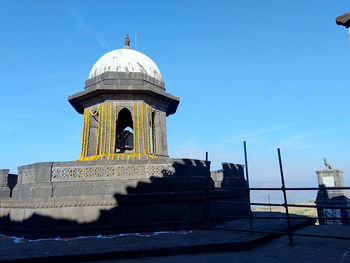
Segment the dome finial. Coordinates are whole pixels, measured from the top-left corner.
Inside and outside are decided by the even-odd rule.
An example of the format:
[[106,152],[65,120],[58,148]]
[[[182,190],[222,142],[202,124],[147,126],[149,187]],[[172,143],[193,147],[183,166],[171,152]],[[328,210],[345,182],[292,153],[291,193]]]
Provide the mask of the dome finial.
[[127,33],[125,40],[125,47],[123,48],[127,48],[130,49],[130,40],[128,35]]

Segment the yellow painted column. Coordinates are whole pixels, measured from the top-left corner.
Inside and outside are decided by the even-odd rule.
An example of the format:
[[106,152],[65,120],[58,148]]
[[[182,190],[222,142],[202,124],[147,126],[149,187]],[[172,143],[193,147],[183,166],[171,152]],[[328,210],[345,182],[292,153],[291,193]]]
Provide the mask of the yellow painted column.
[[149,106],[150,105],[146,104],[146,124],[147,130],[146,128],[147,138],[147,160],[150,155],[150,140],[149,127],[150,129],[149,120]]
[[117,113],[117,105],[115,102],[114,107],[114,128],[113,139],[112,154],[112,160],[114,159],[115,149],[116,151],[115,147],[116,133],[116,129]]
[[139,105],[137,102],[136,106],[137,110],[137,133],[138,147],[139,161],[140,159],[140,150],[141,152],[140,143],[140,135],[139,131],[140,129],[139,125],[140,127],[139,121],[140,123],[139,118]]
[[112,105],[110,102],[109,107],[109,135],[108,150],[108,160],[109,160],[111,153],[111,143],[112,127]]
[[145,140],[144,136],[145,138],[144,122],[144,113],[143,102],[141,102],[141,120],[142,126],[141,124],[142,137],[143,153],[146,154],[145,145]]
[[133,133],[134,131],[133,138],[133,149],[134,147],[133,151],[134,149],[133,159],[135,159],[136,153],[136,134],[135,119],[135,104],[133,104]]

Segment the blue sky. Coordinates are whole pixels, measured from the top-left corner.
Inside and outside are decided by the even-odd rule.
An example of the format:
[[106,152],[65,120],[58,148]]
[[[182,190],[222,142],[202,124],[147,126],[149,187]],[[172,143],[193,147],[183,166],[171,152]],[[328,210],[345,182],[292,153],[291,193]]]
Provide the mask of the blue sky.
[[159,67],[168,92],[181,98],[177,113],[169,117],[167,121],[169,152],[172,157],[203,158],[208,150],[213,169],[218,169],[222,161],[243,163],[243,140],[247,140],[251,182],[280,185],[276,148],[281,147],[287,184],[316,186],[317,181],[315,170],[323,168],[322,158],[326,156],[332,165],[345,171],[345,182],[350,185],[350,161],[349,74],[348,70],[350,50],[347,46],[349,35],[346,29],[335,24],[335,17],[350,11],[349,1],[218,1],[26,1],[2,0],[0,10],[0,58],[1,95],[0,134],[0,168],[10,168],[15,174],[17,166],[43,161],[63,161],[74,160],[79,157],[82,125],[82,118],[68,103],[67,96],[82,90],[92,66],[106,52],[123,47],[124,36],[128,32],[133,46],[135,32],[138,32],[137,49],[151,58]]

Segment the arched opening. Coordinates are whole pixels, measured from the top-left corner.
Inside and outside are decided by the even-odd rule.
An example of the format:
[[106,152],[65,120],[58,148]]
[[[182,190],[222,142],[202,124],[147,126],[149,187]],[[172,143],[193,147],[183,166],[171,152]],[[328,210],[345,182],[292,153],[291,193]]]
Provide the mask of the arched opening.
[[133,129],[133,124],[131,112],[128,109],[124,108],[119,112],[116,127],[117,127],[116,132],[116,136],[115,141],[116,143],[115,148],[117,153],[124,153],[130,151],[132,151],[134,147],[133,142],[133,138],[134,134]]

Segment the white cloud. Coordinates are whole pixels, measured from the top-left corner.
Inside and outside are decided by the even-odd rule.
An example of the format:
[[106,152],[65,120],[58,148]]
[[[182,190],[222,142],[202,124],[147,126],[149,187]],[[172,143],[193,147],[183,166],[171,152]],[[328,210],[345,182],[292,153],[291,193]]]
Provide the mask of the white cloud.
[[321,136],[333,133],[336,131],[326,130],[318,132],[298,134],[292,135],[279,141],[278,140],[278,145],[280,145],[280,147],[287,148],[291,150],[306,149],[312,149],[328,143],[331,140],[324,140],[326,139],[319,137]]
[[75,8],[72,8],[71,11],[72,15],[76,22],[79,28],[84,34],[93,36],[98,43],[103,47],[109,49],[110,49],[110,45],[105,41],[104,36],[103,34],[95,32],[96,31],[91,30],[85,22],[85,21],[82,15],[80,13],[79,14]]
[[191,139],[193,140],[188,140],[184,142],[184,143],[180,145],[176,145],[173,150],[171,155],[172,155],[177,158],[189,158],[198,159],[202,160],[205,159],[205,152],[206,152],[202,146],[199,146],[195,139]]

